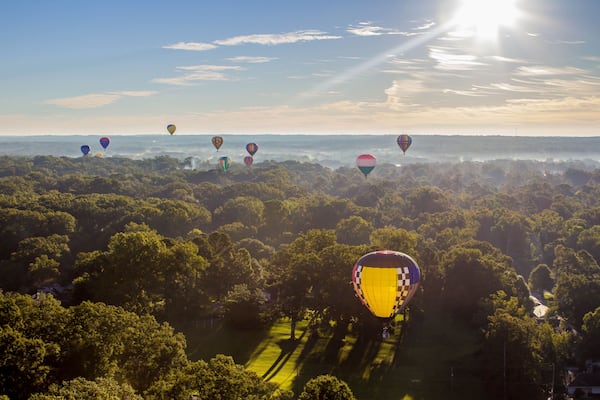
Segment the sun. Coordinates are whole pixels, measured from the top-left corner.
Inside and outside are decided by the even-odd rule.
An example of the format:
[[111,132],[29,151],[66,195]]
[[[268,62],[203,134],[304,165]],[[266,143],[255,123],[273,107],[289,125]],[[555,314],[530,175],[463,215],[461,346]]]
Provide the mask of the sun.
[[455,26],[462,30],[471,30],[476,37],[484,39],[492,39],[497,37],[500,28],[512,26],[518,17],[518,10],[516,6],[517,0],[461,0],[460,5],[454,18],[454,22]]

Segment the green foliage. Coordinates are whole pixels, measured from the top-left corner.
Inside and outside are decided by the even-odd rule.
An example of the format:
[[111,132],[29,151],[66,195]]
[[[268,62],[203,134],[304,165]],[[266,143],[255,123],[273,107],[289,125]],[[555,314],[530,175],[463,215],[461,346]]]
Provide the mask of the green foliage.
[[327,375],[323,375],[314,378],[307,382],[299,396],[299,400],[311,400],[315,399],[330,400],[354,400],[355,398],[352,392],[346,383],[333,376]]
[[593,311],[586,313],[583,318],[582,330],[583,336],[580,347],[581,355],[582,359],[587,359],[596,360],[600,358],[600,306]]
[[369,240],[369,236],[373,230],[373,224],[359,216],[350,216],[350,217],[340,220],[336,226],[335,232],[336,230],[337,241],[340,243],[355,245],[366,244]]
[[488,377],[490,398],[532,398],[540,398],[544,383],[541,366],[554,361],[552,354],[548,354],[547,350],[552,348],[552,337],[547,335],[547,331],[532,318],[527,315],[525,309],[519,305],[516,298],[507,296],[503,291],[491,297],[493,312],[488,318],[488,323],[484,331],[485,338],[484,355]]
[[219,355],[211,359],[208,363],[202,360],[190,363],[183,368],[174,371],[168,376],[156,382],[146,393],[157,398],[175,398],[186,399],[195,394],[199,400],[226,399],[235,399],[240,398],[254,400],[264,400],[291,399],[291,394],[287,392],[281,392],[277,390],[277,385],[264,382],[256,373],[245,370],[243,366],[235,364],[232,358],[224,355]]
[[501,256],[490,246],[482,243],[472,242],[468,248],[467,245],[454,247],[443,256],[442,263],[445,284],[440,297],[448,310],[456,317],[462,319],[471,319],[477,310],[479,301],[500,290],[510,293],[515,286],[517,276],[510,268],[505,259]]
[[68,400],[91,399],[116,400],[142,400],[143,398],[137,394],[128,384],[121,384],[112,378],[99,378],[90,381],[83,378],[77,378],[64,382],[60,385],[54,384],[44,393],[36,393],[29,397],[29,400]]
[[380,250],[389,250],[400,251],[409,254],[414,254],[419,239],[419,235],[414,232],[411,232],[404,229],[397,229],[390,227],[385,227],[374,230],[370,235],[370,243],[376,248]]
[[202,295],[200,280],[204,270],[208,267],[208,263],[198,252],[196,245],[190,242],[177,242],[169,245],[160,234],[143,225],[130,225],[128,232],[119,233],[111,238],[107,252],[79,253],[76,263],[75,289],[80,297],[122,306],[140,313],[150,313],[158,316],[173,312],[185,315],[197,311],[199,306],[196,299]]
[[265,294],[259,288],[252,291],[244,284],[234,285],[228,293],[224,300],[224,318],[226,323],[234,327],[241,329],[257,328],[264,322],[261,315],[261,311],[266,300]]
[[[483,331],[481,353],[491,362],[478,372],[478,378],[489,377],[495,386],[499,371],[495,370],[501,336],[508,335],[510,351],[519,356],[508,361],[542,371],[550,362],[558,364],[597,354],[595,319],[600,304],[600,172],[588,170],[580,163],[498,161],[377,166],[379,174],[366,182],[353,167],[335,170],[311,163],[264,162],[250,169],[233,169],[228,174],[184,169],[189,162],[161,156],[150,160],[64,158],[37,156],[32,158],[0,157],[0,285],[5,290],[36,294],[35,298],[4,294],[0,300],[0,328],[6,358],[0,370],[0,382],[24,398],[35,390],[47,397],[72,388],[101,385],[97,378],[113,376],[118,382],[128,382],[139,394],[189,364],[184,355],[184,342],[170,328],[147,316],[150,313],[158,320],[194,324],[197,319],[223,316],[230,326],[247,328],[265,323],[265,313],[275,313],[291,318],[291,337],[295,326],[311,316],[311,326],[352,327],[357,334],[368,325],[368,315],[354,296],[349,276],[353,264],[362,254],[375,249],[400,250],[413,256],[421,266],[423,278],[408,313],[412,325],[427,315],[445,312],[470,329],[473,335]],[[581,344],[575,346],[576,337],[545,324],[533,328],[528,304],[528,291],[554,290],[550,312],[582,332]],[[525,390],[534,399],[542,392],[539,375],[524,375],[532,385]],[[52,289],[66,306],[41,293]],[[263,392],[272,398],[291,396],[289,393]],[[485,300],[502,290],[508,297]],[[23,371],[23,363],[32,363],[27,375]],[[66,379],[69,389],[58,384]]]
[[99,303],[85,302],[67,309],[61,306],[51,295],[39,295],[36,300],[29,296],[14,294],[3,294],[0,303],[0,347],[4,356],[0,366],[0,392],[11,394],[11,398],[24,399],[32,392],[43,392],[49,384],[80,377],[91,380],[105,376],[119,376],[138,391],[143,391],[153,382],[165,375],[174,368],[179,368],[187,362],[185,354],[185,339],[166,323],[160,324],[153,317],[137,315],[119,308]]

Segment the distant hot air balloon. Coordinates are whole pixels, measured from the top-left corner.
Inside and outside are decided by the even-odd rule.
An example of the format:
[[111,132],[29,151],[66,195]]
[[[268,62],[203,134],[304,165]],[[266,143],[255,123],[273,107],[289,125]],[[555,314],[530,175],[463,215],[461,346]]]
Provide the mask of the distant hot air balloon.
[[253,163],[253,157],[251,156],[245,156],[244,158],[244,162],[247,167],[250,167]]
[[217,150],[217,152],[222,145],[223,143],[223,138],[220,136],[215,136],[211,139],[212,143]]
[[221,157],[218,159],[219,167],[224,171],[226,171],[230,168],[231,164],[231,160],[229,157],[225,156]]
[[176,130],[176,126],[174,124],[171,124],[167,125],[167,131],[172,135],[174,134]]
[[365,178],[366,178],[369,173],[375,168],[376,164],[376,158],[373,156],[369,154],[362,154],[357,157],[356,164],[360,171],[364,174]]
[[103,153],[99,152],[98,151],[95,155],[96,158],[103,158]]
[[420,270],[416,262],[409,256],[402,252],[385,250],[372,252],[364,255],[357,260],[352,270],[352,280],[355,291],[360,300],[373,315],[383,320],[384,324],[383,333],[384,339],[388,334],[388,322],[400,311],[404,309],[417,290],[420,280]]
[[258,145],[255,143],[249,143],[246,145],[246,149],[248,153],[252,156],[258,151]]
[[110,142],[110,139],[107,137],[101,137],[99,141],[100,145],[105,149],[107,148]]
[[399,135],[397,139],[397,143],[400,147],[403,152],[404,155],[406,151],[410,146],[412,142],[412,138],[408,135],[402,134],[404,135]]
[[90,151],[90,147],[87,145],[82,145],[80,149],[84,156],[88,155]]

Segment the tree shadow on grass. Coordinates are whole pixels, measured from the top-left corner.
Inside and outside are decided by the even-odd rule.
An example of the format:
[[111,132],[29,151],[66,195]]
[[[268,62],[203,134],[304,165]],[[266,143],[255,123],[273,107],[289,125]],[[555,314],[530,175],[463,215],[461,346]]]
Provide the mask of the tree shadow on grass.
[[301,342],[306,333],[306,330],[304,330],[300,337],[295,340],[290,339],[282,340],[277,343],[281,347],[281,352],[277,358],[269,368],[262,376],[265,381],[269,381],[275,377],[278,374],[288,361],[295,350]]
[[213,321],[206,320],[210,322],[202,321],[195,321],[179,328],[184,333],[187,343],[187,353],[189,358],[194,361],[200,359],[208,360],[218,354],[224,354],[231,355],[237,363],[244,364],[248,362],[257,347],[261,345],[269,333],[268,326],[261,329],[238,330],[227,326],[217,319]]

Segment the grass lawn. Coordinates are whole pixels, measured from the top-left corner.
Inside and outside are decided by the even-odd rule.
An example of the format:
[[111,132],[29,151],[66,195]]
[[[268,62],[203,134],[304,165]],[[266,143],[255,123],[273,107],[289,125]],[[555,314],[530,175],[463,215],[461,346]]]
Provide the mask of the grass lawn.
[[482,383],[477,378],[478,366],[476,356],[479,344],[476,336],[447,318],[429,316],[420,321],[412,321],[402,333],[397,328],[395,334],[384,340],[380,338],[377,329],[367,335],[342,329],[325,332],[309,330],[307,320],[298,323],[295,341],[290,341],[290,320],[281,319],[264,331],[233,331],[218,325],[199,327],[185,333],[188,340],[188,352],[190,359],[202,358],[207,360],[217,354],[232,355],[236,363],[244,365],[267,381],[276,383],[283,389],[291,389],[298,395],[307,381],[321,374],[331,374],[347,382],[358,400],[393,399],[399,400],[440,398],[449,399],[480,399],[486,397]]

